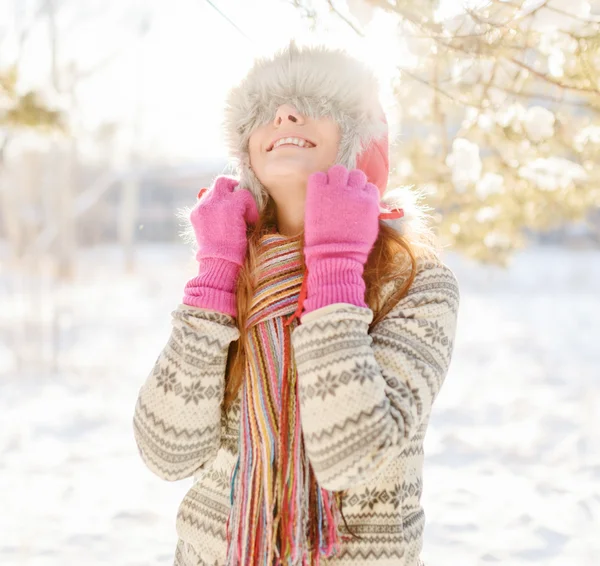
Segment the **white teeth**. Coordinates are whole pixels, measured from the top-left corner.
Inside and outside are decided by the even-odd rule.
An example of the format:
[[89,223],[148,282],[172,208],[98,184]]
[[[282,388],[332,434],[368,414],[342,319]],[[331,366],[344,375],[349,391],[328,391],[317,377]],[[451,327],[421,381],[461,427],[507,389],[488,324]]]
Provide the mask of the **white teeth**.
[[283,144],[291,144],[296,145],[300,147],[313,147],[313,145],[309,142],[299,138],[283,138],[274,143],[273,150]]

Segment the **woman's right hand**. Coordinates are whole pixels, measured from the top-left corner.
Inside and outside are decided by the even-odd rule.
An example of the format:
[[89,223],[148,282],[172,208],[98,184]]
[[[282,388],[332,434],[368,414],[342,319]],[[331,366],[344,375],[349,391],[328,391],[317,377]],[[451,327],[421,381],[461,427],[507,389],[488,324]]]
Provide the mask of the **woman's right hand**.
[[247,223],[255,223],[259,216],[255,201],[251,193],[245,189],[234,191],[239,181],[222,176],[217,178],[212,188],[205,193],[200,193],[198,202],[191,212],[190,217],[198,245],[196,257],[199,263],[199,273],[185,285],[183,303],[187,305],[226,313],[234,317],[237,315],[235,290],[237,278],[245,259],[247,248]]
[[211,189],[201,195],[198,202],[191,212],[190,217],[198,245],[198,250],[196,257],[199,262],[208,258],[219,258],[236,264],[241,267],[245,259],[247,244],[247,223],[255,223],[258,219],[259,215],[256,203],[251,193],[246,189],[234,190],[238,184],[237,180],[225,176],[219,176]]

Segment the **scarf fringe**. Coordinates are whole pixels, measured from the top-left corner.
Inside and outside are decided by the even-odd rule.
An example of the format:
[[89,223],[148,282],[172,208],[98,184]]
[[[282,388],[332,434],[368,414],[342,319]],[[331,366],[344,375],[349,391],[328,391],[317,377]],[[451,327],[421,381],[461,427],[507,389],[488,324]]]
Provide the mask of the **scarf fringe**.
[[232,473],[230,499],[232,507],[227,522],[227,565],[236,566],[319,566],[321,558],[334,556],[340,552],[341,539],[338,527],[341,515],[335,494],[319,486],[303,446],[296,366],[291,349],[292,317],[284,321],[283,315],[291,312],[305,287],[300,289],[299,242],[284,240],[281,236],[272,235],[263,237],[265,247],[263,279],[257,286],[257,310],[251,314],[252,325],[247,328],[249,341],[243,385],[238,459]]

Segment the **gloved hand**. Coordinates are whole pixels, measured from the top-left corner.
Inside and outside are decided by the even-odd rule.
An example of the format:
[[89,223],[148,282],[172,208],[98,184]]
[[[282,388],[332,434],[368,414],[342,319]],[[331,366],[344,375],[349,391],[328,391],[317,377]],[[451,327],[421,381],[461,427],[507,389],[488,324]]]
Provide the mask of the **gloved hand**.
[[235,292],[237,277],[245,259],[247,248],[247,223],[255,223],[259,216],[255,200],[250,192],[245,189],[234,191],[239,181],[224,176],[217,178],[212,189],[200,196],[198,202],[190,214],[190,218],[198,245],[196,257],[199,263],[199,274],[186,284],[183,304],[222,312],[235,317],[237,313]]
[[305,239],[304,255],[308,271],[307,282],[307,295],[304,305],[304,314],[329,304],[338,303],[347,303],[365,307],[365,283],[362,276],[367,259],[379,233],[379,192],[376,186],[368,182],[365,174],[358,168],[349,172],[343,165],[334,165],[327,173],[319,172],[310,175],[308,179],[304,221]]

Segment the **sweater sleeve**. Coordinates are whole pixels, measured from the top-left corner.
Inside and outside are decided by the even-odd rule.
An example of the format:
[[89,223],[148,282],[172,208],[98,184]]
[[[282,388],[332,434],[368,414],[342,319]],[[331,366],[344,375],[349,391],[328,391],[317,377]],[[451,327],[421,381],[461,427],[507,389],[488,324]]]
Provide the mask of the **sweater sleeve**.
[[368,327],[374,316],[371,309],[343,303],[329,305],[302,316],[302,323],[293,330],[292,339],[298,372],[301,420],[307,454],[320,485],[328,490],[341,491],[370,481],[402,452],[430,412],[447,373],[452,355],[459,303],[459,288],[454,274],[444,263],[422,260],[409,291],[369,333]]
[[210,463],[216,455],[221,439],[221,404],[223,399],[226,363],[230,343],[239,338],[239,332],[232,316],[219,312],[180,304],[172,314],[172,329],[168,342],[160,353],[152,370],[140,390],[135,407],[133,422],[134,437],[140,454],[147,467],[160,478],[171,481],[187,478]]

